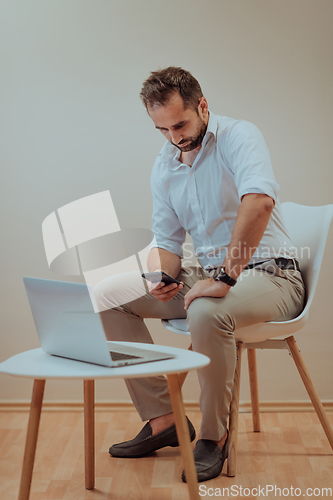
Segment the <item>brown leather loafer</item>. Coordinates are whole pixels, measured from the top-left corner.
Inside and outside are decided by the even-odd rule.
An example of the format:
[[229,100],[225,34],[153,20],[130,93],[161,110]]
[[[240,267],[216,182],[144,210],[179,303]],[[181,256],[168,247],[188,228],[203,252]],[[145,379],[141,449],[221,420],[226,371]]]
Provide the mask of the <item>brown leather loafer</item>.
[[[193,452],[194,456],[196,470],[197,472],[198,482],[206,481],[219,476],[222,470],[224,462],[228,455],[228,440],[229,432],[221,452],[218,445],[214,441],[203,439],[199,439],[197,442]],[[186,483],[185,471],[182,472],[182,481]]]
[[[175,447],[179,446],[175,424],[162,431],[152,436],[152,429],[148,421],[136,437],[134,439],[116,444],[110,447],[109,452],[113,457],[126,458],[136,458],[143,457],[157,450],[168,446]],[[195,439],[196,434],[193,426],[189,419],[186,416],[190,432],[191,442]]]

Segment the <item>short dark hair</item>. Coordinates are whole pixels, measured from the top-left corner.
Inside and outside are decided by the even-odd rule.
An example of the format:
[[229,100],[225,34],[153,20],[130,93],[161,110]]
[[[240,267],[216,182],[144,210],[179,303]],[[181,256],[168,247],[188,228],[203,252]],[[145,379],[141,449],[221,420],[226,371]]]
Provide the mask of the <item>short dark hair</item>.
[[200,99],[203,95],[200,85],[196,79],[191,74],[191,73],[179,67],[170,66],[170,67],[160,70],[152,72],[148,78],[143,84],[140,94],[140,97],[147,110],[150,107],[166,105],[170,99],[175,93],[179,92],[184,104],[184,108],[186,109],[190,107],[197,109]]

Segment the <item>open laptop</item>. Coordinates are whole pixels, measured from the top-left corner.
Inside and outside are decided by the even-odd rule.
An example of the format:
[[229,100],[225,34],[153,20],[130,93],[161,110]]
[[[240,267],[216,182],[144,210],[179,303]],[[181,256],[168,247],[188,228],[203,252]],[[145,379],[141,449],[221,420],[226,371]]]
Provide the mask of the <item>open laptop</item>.
[[87,285],[75,283],[25,277],[23,279],[42,349],[49,354],[72,359],[110,367],[116,367],[175,358],[173,354],[146,350],[139,347],[125,346],[112,342],[112,352],[108,346],[100,316],[94,310]]

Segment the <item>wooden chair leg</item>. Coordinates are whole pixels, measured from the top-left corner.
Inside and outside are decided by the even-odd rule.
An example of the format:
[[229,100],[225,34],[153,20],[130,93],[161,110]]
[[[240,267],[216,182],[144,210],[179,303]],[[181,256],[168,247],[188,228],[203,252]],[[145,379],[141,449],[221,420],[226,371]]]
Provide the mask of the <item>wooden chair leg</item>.
[[89,490],[93,489],[95,485],[95,446],[94,413],[94,380],[84,380],[84,438],[85,460],[85,488]]
[[257,372],[256,353],[256,349],[247,349],[248,363],[249,375],[251,398],[252,413],[253,427],[253,432],[260,432],[260,421],[259,400],[258,387]]
[[191,444],[189,431],[184,408],[179,381],[179,374],[170,374],[172,375],[167,375],[170,397],[174,414],[177,433],[181,453],[183,461],[190,499],[193,500],[199,500],[199,493],[197,477],[194,460]]
[[227,477],[234,477],[236,473],[236,462],[237,444],[238,430],[239,408],[240,379],[241,371],[241,365],[242,345],[241,341],[236,343],[237,349],[237,360],[235,372],[234,384],[232,394],[232,399],[230,407],[229,426],[229,445],[228,449],[227,470]]
[[32,395],[26,441],[24,455],[21,477],[18,500],[28,500],[30,495],[30,490],[37,442],[38,434],[41,413],[45,384],[45,380],[34,380],[33,392]]
[[312,381],[303,359],[297,346],[294,336],[292,336],[285,339],[289,347],[293,357],[295,363],[303,382],[306,389],[313,404],[315,410],[321,423],[330,444],[333,450],[333,432],[332,427],[328,419],[327,415],[321,402],[317,392]]

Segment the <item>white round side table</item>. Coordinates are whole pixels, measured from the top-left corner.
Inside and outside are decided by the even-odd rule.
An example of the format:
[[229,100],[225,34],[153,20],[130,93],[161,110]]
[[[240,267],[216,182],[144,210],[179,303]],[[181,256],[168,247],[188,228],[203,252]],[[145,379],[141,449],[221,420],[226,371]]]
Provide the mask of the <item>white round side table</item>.
[[[140,344],[140,349],[157,350],[175,355],[174,359],[151,362],[123,367],[111,368],[49,355],[40,348],[17,354],[0,364],[0,373],[21,377],[33,378],[34,382],[22,469],[18,500],[28,500],[29,498],[43,397],[46,379],[82,379],[84,383],[84,430],[85,464],[85,489],[93,489],[95,482],[94,398],[94,379],[119,377],[126,378],[137,378],[165,374],[167,377],[171,401],[174,413],[177,433],[181,454],[183,459],[190,499],[199,500],[199,491],[188,427],[185,414],[178,374],[206,366],[210,361],[208,357],[198,353],[182,349],[151,344]],[[137,348],[138,343],[123,343]],[[111,351],[113,342],[108,342]]]

